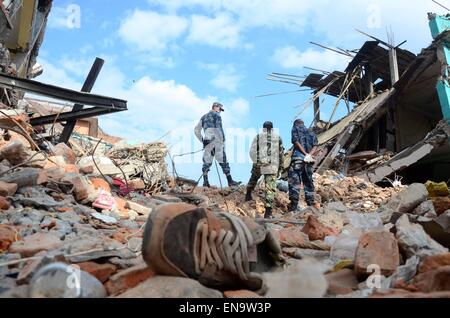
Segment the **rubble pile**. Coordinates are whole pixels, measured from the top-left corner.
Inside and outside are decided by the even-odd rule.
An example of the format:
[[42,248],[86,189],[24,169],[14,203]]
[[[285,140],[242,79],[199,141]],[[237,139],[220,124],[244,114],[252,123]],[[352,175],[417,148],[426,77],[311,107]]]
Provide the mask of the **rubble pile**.
[[118,167],[120,167],[123,172],[126,176],[128,180],[141,180],[144,182],[146,190],[152,190],[157,193],[158,187],[162,188],[167,185],[165,183],[168,177],[167,166],[165,161],[168,151],[166,144],[159,142],[148,144],[141,144],[133,147],[122,142],[113,147],[108,153],[108,157],[114,160]]
[[[195,190],[195,194],[200,195],[207,200],[206,206],[224,211],[240,216],[248,216],[254,218],[264,214],[265,209],[264,202],[264,190],[260,187],[255,190],[253,194],[254,200],[245,203],[246,189],[243,187],[235,189],[231,189],[227,188],[222,190],[217,188],[199,188]],[[289,201],[288,194],[283,192],[277,192],[275,197],[274,206],[274,213],[277,215],[281,215],[287,212],[289,205]]]
[[378,208],[384,204],[392,197],[400,192],[404,188],[400,185],[395,187],[383,188],[365,180],[357,177],[346,177],[334,171],[326,171],[323,175],[315,174],[315,184],[317,192],[321,199],[322,203],[332,202],[336,201],[343,202],[346,206],[354,211],[367,212],[375,211]]
[[[168,148],[162,143],[132,146],[121,143],[104,153],[79,157],[65,143],[50,147],[51,153],[33,150],[26,139],[10,131],[8,140],[0,140],[0,297],[51,297],[58,294],[73,297],[250,297],[449,297],[450,196],[447,185],[431,183],[382,188],[358,178],[343,176],[331,171],[314,177],[320,206],[306,208],[296,214],[287,214],[289,201],[287,192],[278,191],[275,199],[274,220],[263,220],[280,242],[286,262],[285,268],[266,275],[268,291],[260,295],[248,290],[227,291],[210,289],[193,279],[158,276],[144,262],[141,255],[143,228],[150,214],[161,205],[184,202],[216,211],[228,212],[241,217],[259,218],[264,212],[264,184],[260,185],[253,195],[254,200],[245,203],[245,188],[199,188],[186,184],[171,191],[155,185],[167,182],[167,168],[163,162]],[[67,280],[75,267],[82,280],[77,294],[61,282]]]
[[[78,157],[73,150],[64,144],[52,146],[49,153],[42,151],[33,151],[26,139],[13,132],[9,132],[8,140],[0,140],[0,292],[3,297],[37,297],[54,294],[59,287],[52,282],[52,277],[44,277],[34,284],[33,280],[42,268],[56,264],[77,265],[86,277],[86,297],[97,297],[118,294],[134,286],[152,275],[140,256],[142,229],[150,213],[164,200],[164,195],[152,201],[150,194],[156,195],[162,191],[154,188],[166,183],[167,168],[162,166],[167,148],[164,144],[158,143],[137,147],[117,147],[110,156],[98,157],[92,156]],[[112,160],[117,160],[127,171],[127,157],[134,166],[147,168],[148,174],[136,170],[125,175],[128,181],[123,178],[120,165],[116,165]],[[138,173],[143,173],[143,180]]]

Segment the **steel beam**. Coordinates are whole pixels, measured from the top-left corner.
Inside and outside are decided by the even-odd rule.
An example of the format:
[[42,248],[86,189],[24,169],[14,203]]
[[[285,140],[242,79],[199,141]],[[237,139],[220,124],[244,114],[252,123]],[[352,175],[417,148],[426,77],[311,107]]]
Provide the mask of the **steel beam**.
[[[92,90],[105,61],[103,59],[97,58],[96,59],[86,79],[81,91],[90,93]],[[59,141],[61,143],[68,143],[69,140],[75,128],[77,120],[74,119],[67,121]],[[73,108],[73,112],[75,112],[83,109],[84,105],[80,104],[76,104]]]
[[122,111],[127,110],[127,101],[110,97],[108,97],[81,92],[42,83],[41,82],[13,77],[5,74],[0,74],[0,86],[9,89],[21,90],[26,92],[70,102],[77,104],[113,109],[117,111]]

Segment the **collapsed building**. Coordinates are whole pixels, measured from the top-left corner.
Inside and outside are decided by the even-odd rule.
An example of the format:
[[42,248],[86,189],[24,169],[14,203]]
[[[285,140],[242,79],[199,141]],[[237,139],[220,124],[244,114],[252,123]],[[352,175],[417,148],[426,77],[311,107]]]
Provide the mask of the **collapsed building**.
[[[334,125],[320,121],[318,98],[315,103],[322,157],[317,168],[321,170],[335,169],[364,177],[350,177],[331,170],[315,176],[315,183],[322,207],[306,209],[299,214],[287,214],[289,200],[286,193],[276,192],[274,213],[281,219],[272,220],[256,219],[264,209],[262,188],[258,189],[258,199],[244,203],[245,188],[216,189],[198,188],[195,181],[169,179],[165,159],[169,150],[163,142],[132,146],[101,131],[96,116],[128,110],[126,100],[90,94],[104,61],[96,60],[81,92],[41,83],[33,80],[37,72],[35,59],[40,42],[35,40],[43,36],[51,1],[4,1],[0,3],[5,18],[0,30],[0,40],[9,57],[0,76],[3,98],[0,104],[0,127],[4,132],[0,137],[0,298],[59,297],[92,298],[117,297],[123,298],[150,297],[190,298],[201,297],[227,298],[294,297],[448,297],[450,210],[450,192],[446,184],[415,184],[409,187],[400,184],[386,189],[372,183],[405,167],[409,169],[426,160],[445,163],[448,145],[448,111],[446,62],[439,48],[445,46],[447,17],[432,17],[433,33],[440,33],[431,47],[418,56],[406,51],[381,49],[379,41],[368,42],[344,73],[327,76],[311,75],[304,84],[317,90],[315,96],[326,93],[359,104],[351,114]],[[206,276],[161,273],[152,267],[164,259],[144,260],[150,230],[155,219],[163,206],[178,214],[187,207],[196,213],[195,223],[178,217],[180,228],[163,238],[177,261],[197,255]],[[224,277],[230,274],[255,277],[249,267],[275,256],[281,264],[276,272],[263,274],[269,291],[245,283],[238,287],[252,290],[227,290],[206,284],[204,279],[219,268]],[[34,35],[19,51],[29,57],[24,64],[17,62],[18,46],[7,42],[11,33]],[[175,243],[183,241],[179,233],[195,234],[203,242],[190,253],[177,249]],[[379,264],[383,274],[380,289],[367,286],[367,264]],[[203,214],[217,213],[231,221],[229,231],[215,232],[222,221],[218,219],[196,219]],[[66,283],[75,268],[80,275],[79,287],[73,287]],[[265,236],[272,245],[259,249],[256,242]],[[234,263],[245,269],[244,275],[229,268]],[[26,93],[39,95],[52,99],[48,101],[22,95]],[[399,71],[390,71],[397,53]],[[244,220],[254,227],[251,240]],[[224,246],[227,260],[220,266],[217,260],[224,259]],[[434,170],[424,170],[428,178]],[[409,130],[412,121],[418,127]],[[438,91],[433,87],[439,78]],[[40,28],[29,28],[36,23]]]
[[[377,39],[365,43],[357,52],[344,72],[334,72],[325,74],[313,73],[308,75],[301,85],[314,90],[313,100],[315,113],[314,128],[317,132],[321,151],[316,166],[318,173],[333,169],[347,175],[355,175],[375,183],[382,182],[397,175],[404,177],[404,182],[448,181],[450,177],[450,127],[450,108],[448,75],[450,24],[450,18],[429,14],[430,24],[434,40],[432,44],[417,55]],[[337,102],[333,111],[334,116],[340,101],[344,100],[348,105],[354,102],[355,106],[348,116],[333,124],[320,119],[320,97],[324,94],[336,97]]]

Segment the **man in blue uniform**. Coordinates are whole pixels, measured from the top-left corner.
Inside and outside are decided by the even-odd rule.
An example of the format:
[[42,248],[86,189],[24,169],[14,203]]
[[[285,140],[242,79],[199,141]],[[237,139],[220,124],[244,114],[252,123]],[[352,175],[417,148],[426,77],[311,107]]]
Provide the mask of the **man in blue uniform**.
[[315,202],[314,194],[315,190],[313,180],[313,168],[314,160],[313,155],[318,144],[317,137],[314,133],[306,128],[302,120],[296,120],[292,130],[292,142],[294,146],[294,150],[290,168],[289,171],[289,182],[290,212],[296,212],[300,198],[300,189],[302,182],[304,186],[306,202],[308,206],[313,206]]
[[[225,136],[222,124],[222,120],[220,113],[224,111],[223,105],[219,103],[214,103],[210,112],[202,117],[195,129],[195,134],[199,141],[203,143],[204,148],[203,169],[202,167],[204,182],[204,187],[210,187],[208,176],[208,174],[213,163],[214,158],[216,158],[228,180],[228,185],[231,187],[240,185],[241,183],[234,181],[231,175],[231,171],[230,166],[227,160],[225,149]],[[202,134],[202,129],[204,132],[204,137]]]

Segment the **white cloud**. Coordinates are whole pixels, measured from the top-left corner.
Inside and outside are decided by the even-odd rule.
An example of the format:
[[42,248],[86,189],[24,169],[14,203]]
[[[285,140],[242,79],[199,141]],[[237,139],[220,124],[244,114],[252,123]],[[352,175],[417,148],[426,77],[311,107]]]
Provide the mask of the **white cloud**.
[[[127,100],[129,111],[118,114],[100,117],[100,125],[107,133],[125,138],[130,141],[142,142],[151,142],[171,131],[172,133],[166,140],[173,144],[180,138],[193,137],[193,129],[202,115],[208,112],[212,104],[218,98],[211,96],[200,96],[186,85],[178,83],[173,80],[159,80],[146,76],[139,79],[133,83],[128,83],[125,74],[117,67],[114,57],[103,57],[108,60],[101,72],[93,91],[98,94],[120,98]],[[40,59],[39,61],[45,68],[44,74],[39,80],[48,83],[79,90],[81,86],[77,79],[83,79],[82,71],[76,72],[73,67],[73,60],[65,59],[52,63],[46,60]],[[227,106],[226,118],[226,127],[233,125],[242,125],[249,111],[249,103],[244,99],[240,98],[224,102]],[[90,61],[81,59],[79,62],[83,69],[90,65]]]
[[310,48],[305,51],[299,51],[297,48],[290,46],[280,48],[276,49],[272,59],[285,69],[301,69],[304,67],[311,67],[327,71],[342,70],[347,66],[350,61],[350,59],[333,52],[324,50],[320,51]]
[[70,74],[70,70],[66,69],[57,65],[53,64],[44,58],[40,57],[39,62],[44,68],[44,73],[38,79],[38,80],[48,84],[58,85],[59,86],[75,90],[80,90],[82,86],[82,82],[78,81],[72,76]]
[[243,79],[242,75],[238,74],[236,68],[234,64],[227,64],[223,65],[219,64],[208,64],[199,62],[201,63],[197,63],[200,69],[206,70],[213,74],[214,78],[211,80],[211,84],[216,88],[225,90],[228,92],[232,93],[236,92],[240,84]]
[[233,19],[232,17],[227,14],[218,14],[216,17],[212,18],[196,15],[192,16],[192,22],[189,35],[186,40],[191,43],[201,44],[205,44],[216,47],[223,48],[235,48],[240,45],[240,29],[237,23]]
[[312,36],[323,36],[330,45],[341,45],[353,49],[359,47],[362,41],[369,39],[355,32],[355,28],[363,29],[376,36],[386,39],[386,27],[391,26],[396,36],[398,44],[407,38],[408,42],[404,47],[414,51],[417,53],[431,41],[427,17],[427,12],[446,13],[444,10],[430,1],[414,1],[414,6],[410,0],[342,0],[338,2],[329,0],[249,0],[245,1],[239,0],[148,0],[152,4],[157,4],[173,14],[179,13],[183,10],[188,12],[199,11],[209,15],[228,14],[236,18],[240,30],[247,31],[251,28],[262,27],[272,29],[276,28],[298,33],[313,32]]
[[67,10],[66,8],[53,6],[50,13],[48,23],[49,28],[62,29],[68,28],[68,17]]
[[184,18],[174,15],[168,15],[162,14],[152,11],[143,11],[136,9],[133,13],[128,16],[122,23],[119,30],[119,35],[122,40],[141,51],[163,51],[167,49],[169,45],[174,43],[188,28],[188,21]]

